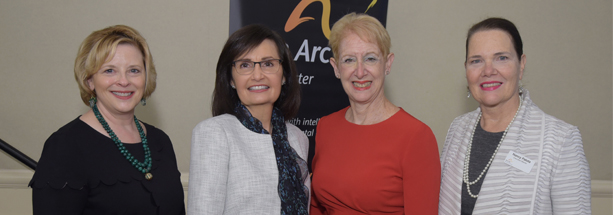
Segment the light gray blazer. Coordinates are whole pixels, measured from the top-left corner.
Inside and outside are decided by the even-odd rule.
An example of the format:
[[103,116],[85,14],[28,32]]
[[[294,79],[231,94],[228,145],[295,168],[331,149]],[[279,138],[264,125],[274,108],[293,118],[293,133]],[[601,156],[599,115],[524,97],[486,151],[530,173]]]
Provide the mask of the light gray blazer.
[[[581,136],[577,128],[554,117],[546,114],[531,101],[528,91],[524,90],[523,96],[524,100],[516,119],[512,124],[485,178],[472,214],[591,214],[591,200],[590,171],[583,149]],[[458,117],[453,121],[449,129],[441,157],[442,174],[439,202],[439,214],[451,215],[460,214],[461,204],[462,178],[465,154],[480,109],[471,112]],[[521,154],[536,162],[528,174],[505,163],[504,160],[511,150]]]
[[[244,127],[234,115],[224,114],[200,122],[193,130],[192,139],[187,214],[212,214],[216,215],[223,214],[247,214],[251,215],[260,214],[280,214],[281,204],[278,192],[278,170],[271,135],[259,134],[251,131]],[[308,150],[308,139],[302,131],[290,123],[286,123],[289,142],[291,146],[302,159],[307,160]],[[304,183],[310,189],[310,176]]]

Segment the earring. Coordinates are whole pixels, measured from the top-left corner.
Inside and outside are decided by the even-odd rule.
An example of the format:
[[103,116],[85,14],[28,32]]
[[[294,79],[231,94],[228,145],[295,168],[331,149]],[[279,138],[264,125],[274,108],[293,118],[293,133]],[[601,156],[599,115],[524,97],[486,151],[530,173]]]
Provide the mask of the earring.
[[520,79],[519,84],[519,94],[522,95],[523,93],[523,84]]
[[233,85],[230,86],[234,89],[235,89],[237,88]]
[[285,83],[285,80],[283,80],[282,85],[285,85],[286,81]]
[[97,101],[96,97],[92,95],[92,96],[89,101],[89,105],[91,109],[92,108],[96,105],[96,101]]
[[384,73],[387,75],[391,74],[390,73],[390,71],[389,70]]
[[142,98],[140,102],[142,106],[145,106],[146,104],[146,98]]
[[471,97],[471,93],[468,87],[467,88],[467,98],[470,98]]

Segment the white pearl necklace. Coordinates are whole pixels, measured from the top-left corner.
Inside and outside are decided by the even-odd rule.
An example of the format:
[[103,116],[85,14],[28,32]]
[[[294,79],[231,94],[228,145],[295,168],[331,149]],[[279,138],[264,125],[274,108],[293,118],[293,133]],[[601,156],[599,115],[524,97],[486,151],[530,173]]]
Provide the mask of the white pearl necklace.
[[469,168],[471,149],[475,131],[478,123],[480,123],[480,119],[483,114],[480,112],[472,132],[471,137],[471,141],[468,146],[465,156],[464,166],[463,173],[463,182],[466,183],[468,193],[472,198],[476,198],[480,195],[476,194],[477,195],[473,194],[470,189],[470,185],[472,185],[479,181],[488,169],[492,162],[493,162],[494,158],[498,151],[508,131],[515,119],[520,109],[523,102],[522,96],[520,94],[520,99],[519,106],[512,120],[506,128],[499,143],[497,147],[493,153],[485,168],[481,172],[477,179],[471,182],[469,180]]

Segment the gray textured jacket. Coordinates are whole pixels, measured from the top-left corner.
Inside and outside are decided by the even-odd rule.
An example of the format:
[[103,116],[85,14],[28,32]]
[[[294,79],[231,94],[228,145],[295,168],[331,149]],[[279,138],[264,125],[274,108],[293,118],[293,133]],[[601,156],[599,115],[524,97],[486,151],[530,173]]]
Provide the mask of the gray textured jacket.
[[[518,114],[507,134],[485,177],[474,209],[473,214],[591,214],[591,198],[590,171],[583,149],[581,136],[577,128],[554,117],[546,114],[531,101],[528,91],[524,90],[523,97],[524,101]],[[460,214],[461,204],[462,179],[465,153],[480,110],[478,109],[458,117],[453,121],[448,131],[441,157],[442,176],[439,203],[439,214]],[[505,159],[511,150],[522,155],[536,162],[528,174],[505,163]]]
[[[218,215],[223,214],[247,214],[252,215],[263,214],[280,214],[281,204],[277,189],[278,185],[278,170],[271,135],[255,133],[244,127],[234,115],[225,114],[202,121],[193,129],[192,138],[187,214],[193,215],[210,214]],[[304,133],[294,125],[286,123],[289,142],[291,146],[302,159],[306,160],[308,152],[308,140]],[[310,176],[304,183],[310,189]]]

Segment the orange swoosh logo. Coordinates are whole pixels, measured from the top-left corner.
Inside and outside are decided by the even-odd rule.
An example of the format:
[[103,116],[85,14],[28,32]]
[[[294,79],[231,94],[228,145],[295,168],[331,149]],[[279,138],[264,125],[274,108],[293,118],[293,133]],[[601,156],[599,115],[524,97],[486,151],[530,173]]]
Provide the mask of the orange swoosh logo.
[[[286,23],[285,28],[284,27],[285,32],[289,32],[295,28],[300,24],[307,21],[314,20],[314,17],[300,17],[305,8],[311,4],[315,2],[321,2],[323,6],[321,21],[322,31],[325,37],[329,39],[330,32],[330,28],[329,24],[331,8],[330,0],[302,0],[294,9],[291,14]],[[373,0],[369,5],[364,13],[365,13],[377,3],[377,0]]]
[[300,17],[304,9],[312,3],[317,2],[321,2],[323,6],[322,16],[321,21],[322,31],[325,37],[329,39],[330,31],[329,21],[331,8],[330,0],[302,0],[295,8],[288,19],[285,26],[285,32],[289,32],[302,23],[311,20],[315,19],[312,17]]

